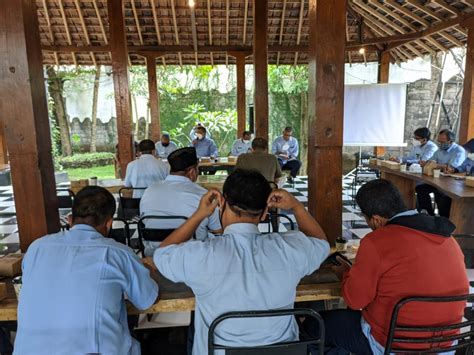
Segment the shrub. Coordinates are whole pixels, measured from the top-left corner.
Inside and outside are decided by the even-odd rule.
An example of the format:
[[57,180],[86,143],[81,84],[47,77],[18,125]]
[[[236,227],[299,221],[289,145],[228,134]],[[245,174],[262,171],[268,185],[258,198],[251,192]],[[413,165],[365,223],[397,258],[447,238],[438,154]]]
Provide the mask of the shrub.
[[114,159],[115,157],[113,153],[105,152],[100,152],[98,153],[90,153],[76,154],[72,156],[60,158],[59,162],[65,169],[70,168],[89,168],[94,167],[114,164]]

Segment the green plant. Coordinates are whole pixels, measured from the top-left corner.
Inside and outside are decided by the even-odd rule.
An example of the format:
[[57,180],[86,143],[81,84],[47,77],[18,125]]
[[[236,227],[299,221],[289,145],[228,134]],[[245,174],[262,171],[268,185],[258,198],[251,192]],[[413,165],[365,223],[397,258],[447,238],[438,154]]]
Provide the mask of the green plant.
[[59,161],[62,166],[67,169],[76,168],[85,168],[98,167],[113,164],[115,157],[113,153],[103,152],[98,153],[90,153],[76,154],[73,156],[60,158]]

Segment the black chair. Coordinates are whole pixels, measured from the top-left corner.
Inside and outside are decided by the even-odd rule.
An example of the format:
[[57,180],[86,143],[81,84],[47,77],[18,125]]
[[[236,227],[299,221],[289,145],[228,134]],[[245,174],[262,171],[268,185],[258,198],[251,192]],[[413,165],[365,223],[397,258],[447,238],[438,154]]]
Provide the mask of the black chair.
[[119,201],[120,203],[118,213],[118,217],[127,221],[131,221],[139,218],[140,214],[140,203],[141,197],[134,197],[134,192],[139,191],[143,192],[147,188],[138,188],[124,187],[119,190]]
[[283,219],[287,220],[290,225],[290,230],[294,231],[295,229],[295,224],[294,222],[288,215],[280,213],[270,211],[267,215],[265,219],[260,223],[267,224],[268,224],[268,233],[278,233],[279,231],[279,218],[283,218]]
[[[58,209],[72,209],[73,202],[75,197],[75,195],[73,191],[69,189],[56,189],[57,193]],[[68,230],[71,228],[70,227],[68,219],[68,215],[60,213],[60,224],[61,230]]]
[[186,221],[188,218],[184,216],[155,216],[151,215],[149,216],[145,216],[139,219],[138,223],[138,227],[139,247],[141,252],[144,257],[144,245],[143,241],[157,242],[161,242],[173,232],[177,228],[156,228],[146,227],[145,221],[158,220],[181,220]]
[[[469,302],[474,301],[474,294],[469,295],[440,297],[408,297],[401,300],[395,305],[392,315],[388,337],[386,342],[384,355],[388,355],[392,353],[403,353],[430,354],[439,353],[461,349],[474,346],[473,338],[474,332],[471,328],[474,324],[474,320],[461,321],[460,323],[440,326],[433,326],[429,325],[423,326],[416,326],[402,325],[398,324],[398,316],[402,307],[409,303],[417,302],[434,303]],[[457,341],[458,343],[449,347],[440,347],[441,343]],[[442,332],[453,331],[459,330],[459,334],[443,335]],[[427,334],[423,337],[418,333],[416,337],[405,335],[413,332]],[[403,344],[407,346],[403,349],[394,347],[394,343]],[[409,348],[409,345],[418,345],[418,347]],[[403,331],[404,335],[396,334]],[[462,329],[467,327],[469,330]]]
[[[214,355],[214,350],[224,350],[226,355],[308,355],[308,345],[319,345],[319,354],[324,355],[324,345],[325,331],[323,319],[317,312],[311,309],[303,308],[297,308],[299,309],[279,310],[255,311],[232,312],[226,313],[220,316],[213,321],[209,328],[208,339],[208,355]],[[281,316],[311,317],[318,320],[320,332],[319,337],[304,340],[279,343],[275,344],[247,347],[239,347],[219,345],[214,343],[214,336],[216,328],[219,324],[226,320],[231,319],[254,318],[259,317],[279,317]]]
[[114,223],[118,222],[124,225],[122,227],[116,228],[112,227],[108,236],[108,237],[113,239],[118,242],[125,245],[130,246],[130,231],[128,222],[126,220],[118,218],[114,218]]

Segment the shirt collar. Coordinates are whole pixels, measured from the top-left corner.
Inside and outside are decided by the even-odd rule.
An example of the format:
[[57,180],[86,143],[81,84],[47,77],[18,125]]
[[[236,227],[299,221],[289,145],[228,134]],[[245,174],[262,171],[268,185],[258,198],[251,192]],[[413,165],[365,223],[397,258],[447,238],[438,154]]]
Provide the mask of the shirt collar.
[[147,159],[151,158],[156,159],[152,154],[142,154],[140,157],[140,159]]
[[225,234],[262,234],[259,230],[257,225],[250,223],[235,223],[230,225],[229,225],[225,228],[224,233]]
[[396,218],[401,217],[416,215],[419,213],[415,208],[414,210],[410,210],[399,213],[395,215],[391,218],[388,220],[391,221]]
[[185,182],[192,182],[188,177],[177,175],[173,175],[169,174],[165,179],[165,181]]
[[76,224],[69,230],[71,231],[75,231],[82,232],[92,237],[102,237],[104,236],[100,233],[93,227],[89,225],[85,224]]

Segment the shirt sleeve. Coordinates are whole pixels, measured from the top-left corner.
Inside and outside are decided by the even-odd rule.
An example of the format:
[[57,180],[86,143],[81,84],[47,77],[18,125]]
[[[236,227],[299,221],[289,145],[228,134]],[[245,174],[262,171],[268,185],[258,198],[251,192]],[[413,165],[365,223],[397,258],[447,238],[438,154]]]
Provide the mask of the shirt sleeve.
[[210,150],[211,155],[217,157],[218,155],[218,149],[214,141],[212,140],[211,139]]
[[461,165],[463,164],[463,163],[466,159],[466,157],[464,149],[461,147],[458,148],[460,149],[457,149],[450,160],[448,164],[453,167],[456,168]]
[[277,139],[275,139],[272,144],[272,154],[277,154],[278,150],[278,144]]
[[132,168],[131,164],[128,164],[126,170],[126,174],[124,182],[124,186],[127,187],[132,187],[131,178],[132,172]]
[[380,265],[381,261],[378,253],[372,241],[366,237],[362,240],[354,263],[350,271],[343,276],[342,285],[342,293],[345,301],[349,308],[356,310],[364,308],[373,301],[376,295],[378,281],[380,277],[381,269]]
[[434,155],[437,152],[438,148],[437,146],[433,144],[429,144],[429,145],[425,150],[421,158],[421,160],[426,161],[431,160]]
[[463,173],[467,171],[467,167],[469,162],[470,161],[466,158],[464,162],[459,166],[456,168],[454,169],[458,172],[459,172]]
[[292,158],[297,158],[299,153],[299,144],[297,139],[295,137],[294,139],[294,145],[291,150],[290,154]]
[[217,207],[212,214],[208,217],[208,229],[212,231],[220,230],[222,228],[220,223],[219,214],[219,210]]
[[433,155],[430,160],[438,162],[439,158],[438,155],[440,154],[438,153],[439,151],[438,149]]
[[236,156],[238,155],[237,146],[238,141],[235,141],[233,145],[231,150],[231,154],[232,156]]

